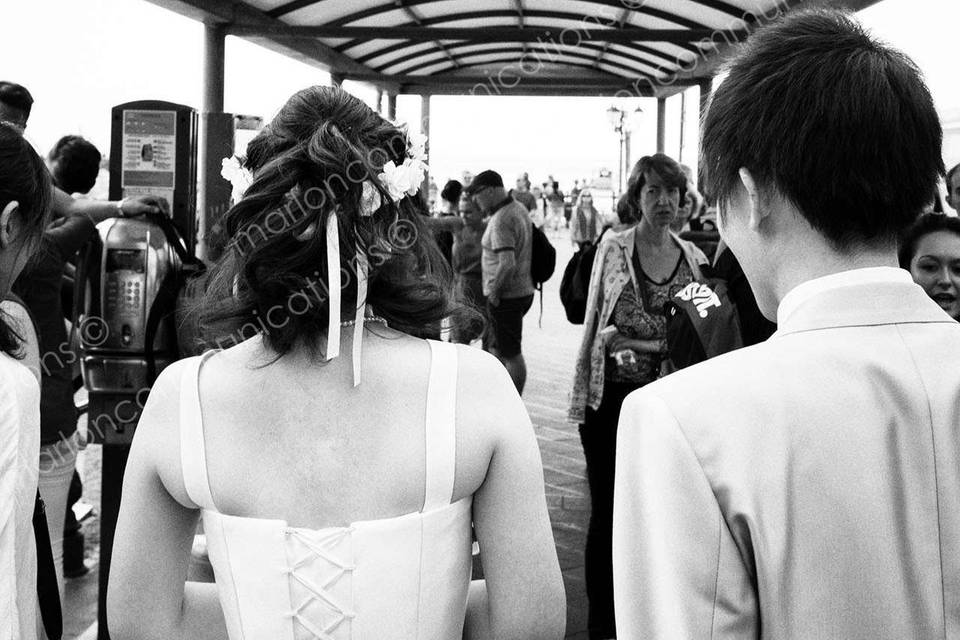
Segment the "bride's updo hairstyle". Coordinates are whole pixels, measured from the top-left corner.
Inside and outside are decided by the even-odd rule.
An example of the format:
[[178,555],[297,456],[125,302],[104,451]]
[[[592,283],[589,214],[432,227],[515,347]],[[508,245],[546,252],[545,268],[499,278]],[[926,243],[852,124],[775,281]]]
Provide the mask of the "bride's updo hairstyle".
[[[236,343],[261,330],[267,345],[281,356],[301,342],[316,351],[327,333],[329,317],[327,227],[330,216],[335,216],[339,239],[342,320],[351,320],[356,316],[358,263],[368,263],[366,303],[393,328],[414,335],[424,335],[444,317],[456,312],[449,269],[421,219],[425,210],[420,195],[391,199],[388,186],[378,177],[389,162],[401,168],[409,153],[407,132],[381,117],[356,97],[336,87],[314,86],[295,93],[248,147],[244,166],[252,172],[252,182],[241,199],[225,214],[224,223],[229,242],[226,252],[208,275],[202,323],[207,343],[223,347],[226,340]],[[379,194],[372,208],[370,196]]]

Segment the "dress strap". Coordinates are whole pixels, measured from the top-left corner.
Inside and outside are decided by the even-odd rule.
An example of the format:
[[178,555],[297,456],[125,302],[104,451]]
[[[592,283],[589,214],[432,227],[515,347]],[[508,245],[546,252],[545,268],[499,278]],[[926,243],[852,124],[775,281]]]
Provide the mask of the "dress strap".
[[427,396],[425,428],[426,454],[426,485],[423,511],[428,511],[441,508],[451,503],[455,478],[456,444],[456,398],[458,366],[456,344],[430,340],[431,356],[431,366]]
[[181,461],[185,487],[188,497],[200,508],[216,511],[209,485],[199,392],[199,374],[202,363],[216,351],[208,351],[201,356],[189,359],[182,373],[180,388],[180,439]]

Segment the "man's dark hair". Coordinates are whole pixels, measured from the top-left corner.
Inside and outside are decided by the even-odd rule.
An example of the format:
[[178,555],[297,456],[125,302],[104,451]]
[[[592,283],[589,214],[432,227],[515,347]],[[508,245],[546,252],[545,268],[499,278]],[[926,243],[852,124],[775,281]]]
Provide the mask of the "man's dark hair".
[[687,179],[680,166],[675,160],[663,153],[658,153],[653,155],[641,157],[634,166],[628,179],[626,193],[627,199],[635,208],[639,218],[643,216],[640,207],[640,193],[646,181],[646,174],[652,172],[657,174],[666,186],[678,188],[680,197],[678,202],[683,203],[686,191]]
[[441,199],[448,202],[458,203],[463,190],[463,186],[458,180],[449,180],[443,188],[440,194]]
[[18,84],[6,81],[0,81],[0,102],[10,107],[24,112],[25,116],[29,117],[32,107],[34,101],[32,96],[26,88]]
[[95,185],[99,172],[102,155],[93,144],[80,136],[74,135],[67,135],[58,140],[48,155],[48,160],[56,165],[52,167],[52,174],[55,185],[67,193],[87,193]]
[[817,10],[797,13],[752,35],[729,69],[729,75],[716,90],[704,121],[701,150],[708,194],[722,203],[728,201],[740,183],[739,168],[747,167],[763,191],[772,189],[791,201],[811,225],[840,249],[892,240],[918,217],[944,171],[941,155],[942,130],[933,101],[916,65],[904,54],[871,38],[850,16],[837,11]]
[[909,270],[911,262],[916,253],[917,246],[922,238],[934,232],[944,231],[952,233],[960,238],[960,218],[934,213],[928,213],[919,217],[916,222],[905,231],[901,237],[898,255],[900,267]]

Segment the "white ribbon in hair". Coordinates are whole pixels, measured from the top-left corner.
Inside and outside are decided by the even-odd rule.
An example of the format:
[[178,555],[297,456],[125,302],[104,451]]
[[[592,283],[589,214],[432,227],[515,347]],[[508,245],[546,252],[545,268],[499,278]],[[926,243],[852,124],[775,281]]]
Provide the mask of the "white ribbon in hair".
[[328,217],[326,231],[326,252],[327,256],[328,292],[329,301],[328,306],[328,322],[326,360],[331,360],[339,355],[340,337],[341,284],[339,235],[336,211],[331,211]]
[[[341,282],[339,236],[336,213],[332,212],[328,218],[326,230],[329,308],[326,356],[328,362],[340,355]],[[358,245],[356,251],[356,299],[352,343],[353,382],[355,387],[361,383],[361,365],[362,343],[368,286],[369,263],[365,254]]]
[[356,304],[353,333],[352,356],[354,387],[359,386],[361,379],[361,345],[364,326],[364,321],[366,306],[368,271],[368,262],[365,254],[357,245],[356,256]]

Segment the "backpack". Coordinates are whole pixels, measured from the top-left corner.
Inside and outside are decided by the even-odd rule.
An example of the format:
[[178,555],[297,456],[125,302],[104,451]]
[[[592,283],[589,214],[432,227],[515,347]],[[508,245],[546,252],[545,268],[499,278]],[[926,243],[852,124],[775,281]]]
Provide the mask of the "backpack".
[[708,277],[704,282],[692,282],[671,297],[664,309],[667,319],[667,344],[670,361],[674,369],[681,369],[744,346],[736,306],[728,296],[726,281]]
[[535,289],[540,292],[540,311],[538,325],[542,327],[543,305],[543,284],[553,275],[556,264],[556,251],[543,231],[531,222],[531,262],[530,273]]
[[564,271],[559,290],[560,298],[569,322],[576,325],[584,324],[585,319],[586,305],[591,272],[596,255],[603,233],[601,233],[597,240],[589,246],[574,253]]
[[531,223],[531,275],[534,286],[542,291],[542,285],[553,275],[556,264],[556,251],[542,230]]

